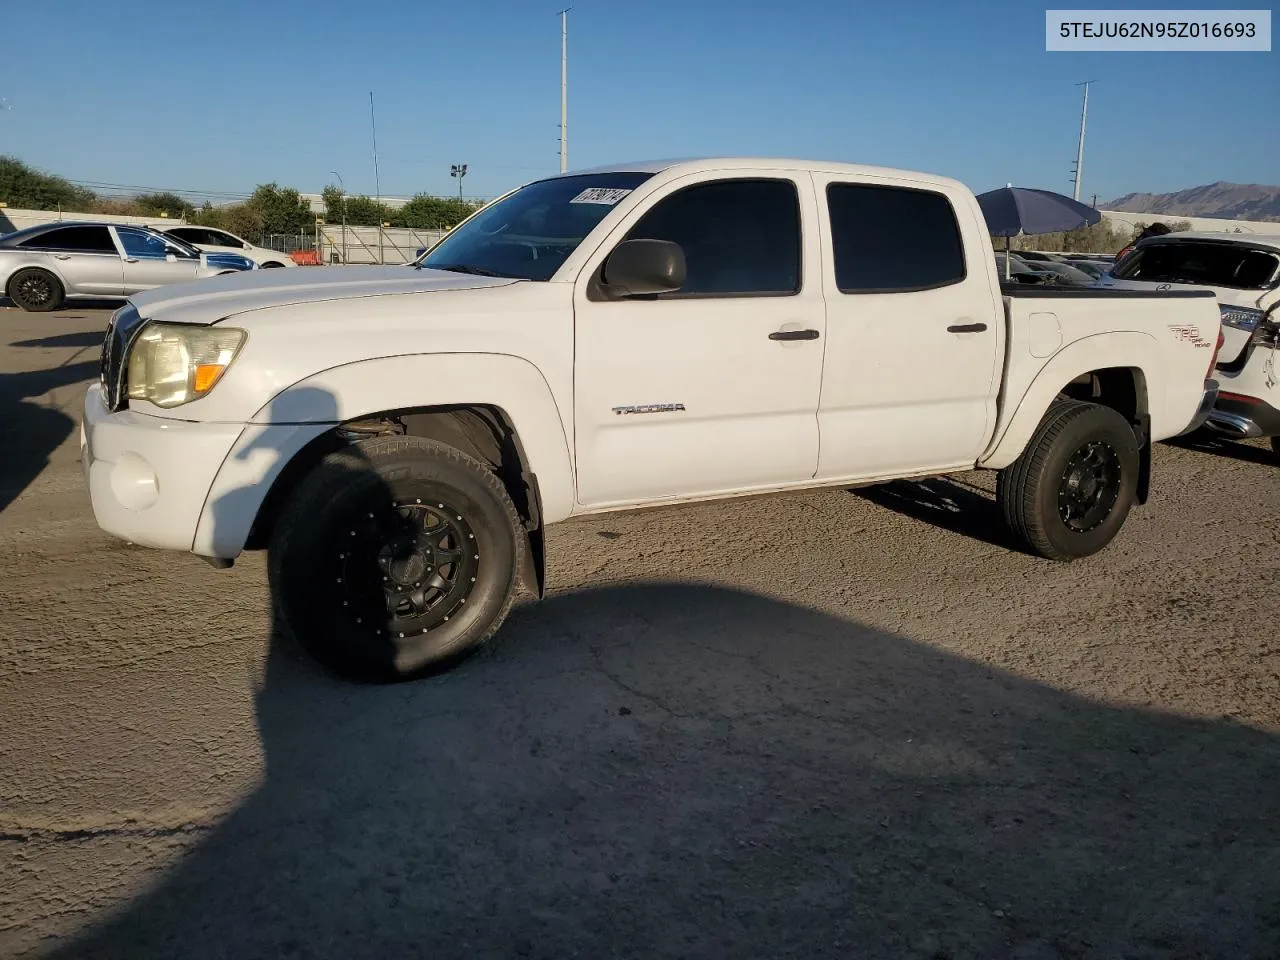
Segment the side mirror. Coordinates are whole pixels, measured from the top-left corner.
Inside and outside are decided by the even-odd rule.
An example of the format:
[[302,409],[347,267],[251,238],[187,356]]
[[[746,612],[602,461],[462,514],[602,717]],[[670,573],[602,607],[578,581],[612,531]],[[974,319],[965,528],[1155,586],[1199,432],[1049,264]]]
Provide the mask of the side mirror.
[[168,252],[165,257],[166,262],[170,263],[174,263],[178,260],[175,254],[171,252]]
[[684,252],[678,244],[667,241],[648,239],[636,239],[621,242],[607,258],[603,266],[602,281],[614,293],[625,297],[651,295],[677,291],[685,284],[687,273]]

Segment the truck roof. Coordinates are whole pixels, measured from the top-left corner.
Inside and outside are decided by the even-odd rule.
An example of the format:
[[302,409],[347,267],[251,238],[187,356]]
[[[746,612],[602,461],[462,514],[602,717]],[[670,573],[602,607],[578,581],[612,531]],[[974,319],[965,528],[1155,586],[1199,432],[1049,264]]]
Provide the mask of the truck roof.
[[694,173],[729,169],[774,169],[795,172],[820,172],[892,178],[949,187],[964,187],[955,179],[928,173],[854,163],[786,158],[752,157],[695,157],[689,158],[655,159],[609,164],[586,169],[568,171],[557,176],[570,176],[586,174],[633,172],[642,173]]

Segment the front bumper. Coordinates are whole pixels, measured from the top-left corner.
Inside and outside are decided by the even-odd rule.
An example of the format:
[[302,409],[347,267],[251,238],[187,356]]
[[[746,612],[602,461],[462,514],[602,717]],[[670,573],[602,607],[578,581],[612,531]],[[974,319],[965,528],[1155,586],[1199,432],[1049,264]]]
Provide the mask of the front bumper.
[[1188,424],[1177,436],[1182,436],[1193,432],[1204,426],[1211,416],[1219,397],[1219,383],[1215,380],[1205,380],[1203,396],[1195,415]]
[[332,429],[333,424],[253,424],[192,422],[151,416],[127,410],[112,413],[107,409],[100,385],[94,384],[87,392],[81,431],[82,462],[97,524],[107,533],[143,546],[190,551],[204,557],[228,560],[240,555],[266,494],[289,461],[312,440]]
[[100,384],[88,388],[81,428],[82,463],[96,521],[106,533],[141,545],[170,549],[190,550],[209,489],[222,464],[244,428],[239,424],[197,423],[150,416],[126,410],[114,413],[107,409]]

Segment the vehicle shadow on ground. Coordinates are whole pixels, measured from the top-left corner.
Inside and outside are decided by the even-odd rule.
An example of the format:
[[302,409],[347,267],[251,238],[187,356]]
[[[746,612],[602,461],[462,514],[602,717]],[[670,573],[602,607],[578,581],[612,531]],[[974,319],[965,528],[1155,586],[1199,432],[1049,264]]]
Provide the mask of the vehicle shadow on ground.
[[265,757],[261,785],[136,901],[45,954],[56,958],[425,957],[882,957],[886,958],[1269,957],[1280,951],[1280,796],[1274,788],[1280,737],[1231,723],[1101,705],[913,641],[769,598],[714,586],[641,583],[567,594],[517,611],[492,645],[448,673],[397,686],[353,685],[318,670],[278,628],[272,635],[254,710]]
[[101,347],[105,334],[101,331],[82,331],[60,334],[14,342],[9,346],[32,348],[70,348]]
[[1240,442],[1218,437],[1206,431],[1199,431],[1185,436],[1171,439],[1165,442],[1173,446],[1188,450],[1209,454],[1228,457],[1239,461],[1268,466],[1280,466],[1280,457],[1267,446],[1256,446],[1251,443]]
[[[114,309],[126,302],[126,297],[118,298],[88,299],[77,299],[67,302],[56,310],[51,311],[47,314],[52,317],[65,317],[78,311],[94,309]],[[20,309],[8,297],[0,296],[0,308],[7,308]]]
[[1004,549],[1025,552],[1025,548],[1009,533],[995,501],[984,493],[950,478],[937,477],[925,479],[896,481],[869,487],[853,488],[849,492],[877,505],[903,515]]
[[0,512],[7,508],[47,466],[50,456],[76,428],[76,421],[55,407],[41,402],[41,398],[50,391],[94,378],[99,371],[96,357],[91,361],[70,362],[40,371],[0,374]]

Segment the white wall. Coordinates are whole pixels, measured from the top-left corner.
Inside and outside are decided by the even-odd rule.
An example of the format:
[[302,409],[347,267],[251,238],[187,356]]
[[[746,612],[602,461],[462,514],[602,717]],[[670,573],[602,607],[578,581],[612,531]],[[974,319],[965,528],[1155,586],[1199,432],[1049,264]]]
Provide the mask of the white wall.
[[1168,223],[1175,221],[1188,221],[1191,225],[1190,229],[1198,231],[1224,231],[1233,232],[1238,228],[1241,233],[1248,234],[1280,235],[1280,222],[1236,220],[1196,217],[1188,217],[1174,214],[1140,213],[1101,210],[1103,217],[1115,227],[1131,230],[1136,223],[1150,224],[1157,221]]
[[31,210],[0,207],[0,233],[7,233],[31,227],[64,220],[69,221],[121,223],[144,225],[169,224],[185,222],[180,218],[124,216],[85,213]]

